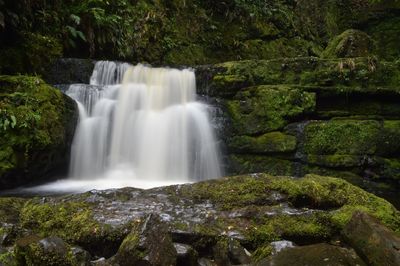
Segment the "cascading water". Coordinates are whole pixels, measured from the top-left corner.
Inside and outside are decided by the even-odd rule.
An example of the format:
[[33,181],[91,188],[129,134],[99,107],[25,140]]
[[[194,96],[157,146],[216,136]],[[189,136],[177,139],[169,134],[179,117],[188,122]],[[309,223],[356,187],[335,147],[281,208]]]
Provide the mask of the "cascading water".
[[69,185],[71,190],[84,190],[90,188],[104,188],[130,186],[147,188],[162,185],[190,182],[213,178],[221,176],[218,151],[206,104],[196,101],[196,89],[194,72],[188,69],[182,70],[162,68],[153,68],[142,65],[133,66],[105,61],[101,61],[96,63],[89,85],[73,83],[65,93],[77,101],[79,109],[79,121],[72,146]]

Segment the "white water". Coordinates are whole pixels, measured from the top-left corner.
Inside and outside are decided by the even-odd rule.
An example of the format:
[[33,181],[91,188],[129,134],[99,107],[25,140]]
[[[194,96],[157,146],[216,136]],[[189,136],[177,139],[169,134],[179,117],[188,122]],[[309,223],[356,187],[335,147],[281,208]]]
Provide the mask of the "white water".
[[80,84],[71,85],[66,93],[77,101],[79,109],[79,120],[72,147],[69,179],[60,181],[35,188],[35,191],[83,191],[93,189],[117,188],[128,186],[144,188],[191,182],[220,177],[221,173],[217,145],[208,114],[208,106],[196,100],[196,89],[194,72],[188,69],[182,70],[149,67],[142,65],[133,66],[102,61],[97,63],[93,72],[90,85]]

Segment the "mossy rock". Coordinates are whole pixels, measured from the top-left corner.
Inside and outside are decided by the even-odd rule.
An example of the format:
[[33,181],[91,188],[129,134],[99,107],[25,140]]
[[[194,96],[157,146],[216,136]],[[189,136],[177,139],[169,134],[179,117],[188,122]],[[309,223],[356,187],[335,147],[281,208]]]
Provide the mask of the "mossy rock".
[[[400,78],[400,62],[395,62],[379,61],[372,57],[327,59],[312,57],[305,57],[301,58],[291,58],[268,60],[247,60],[227,62],[214,65],[203,72],[201,76],[206,78],[208,82],[199,87],[200,93],[207,93],[208,95],[226,98],[232,98],[242,88],[258,85],[271,85],[284,84],[293,88],[311,92],[315,92],[328,97],[337,96],[346,99],[350,95],[379,96],[386,100],[392,96],[391,100],[399,98]],[[379,107],[383,114],[392,115],[398,112],[398,105],[395,101],[393,110],[393,104],[387,107],[383,104]],[[365,113],[367,108],[363,108]]]
[[287,153],[293,152],[296,148],[297,141],[295,137],[291,135],[287,135],[281,132],[273,132],[267,133],[257,137],[245,136],[234,136],[228,143],[229,148],[236,152],[265,154],[266,153]]
[[[355,120],[333,120],[326,122],[313,122],[307,125],[305,129],[305,140],[304,145],[306,154],[319,155],[368,155],[375,154],[377,151],[379,143],[379,136],[381,132],[381,125],[378,121],[368,120],[363,121]],[[336,158],[330,157],[331,161]],[[336,157],[340,160],[344,158]]]
[[77,245],[81,246],[93,254],[105,256],[111,256],[115,252],[127,233],[125,228],[113,228],[107,225],[100,223],[94,219],[94,215],[91,206],[86,203],[78,201],[68,202],[58,202],[40,203],[39,200],[34,199],[25,203],[20,212],[20,225],[39,237],[44,238],[50,236],[58,236],[71,245]]
[[15,254],[16,260],[18,261],[18,265],[38,265],[61,266],[68,266],[79,265],[75,259],[70,252],[70,247],[61,239],[57,237],[52,237],[41,239],[33,234],[32,236],[28,236],[18,240],[16,245]]
[[270,156],[266,156],[250,154],[232,154],[230,157],[231,171],[237,174],[256,173],[263,172],[274,175],[294,175],[295,171],[295,163],[291,161]]
[[375,44],[371,37],[364,32],[357,30],[350,29],[345,31],[336,37],[332,39],[323,53],[322,52],[322,57],[329,58],[346,58],[363,57],[372,56],[375,51]]
[[315,108],[315,94],[298,90],[285,86],[259,86],[244,89],[237,93],[233,100],[227,100],[226,105],[228,110],[228,114],[232,121],[234,132],[240,135],[250,135],[261,134],[281,129],[295,119],[313,112]]
[[76,104],[72,99],[46,84],[39,77],[19,76],[0,76],[1,91],[0,96],[0,130],[2,134],[0,141],[0,183],[2,188],[9,188],[35,181],[39,181],[48,175],[53,171],[65,169],[69,160],[69,150],[78,116]]

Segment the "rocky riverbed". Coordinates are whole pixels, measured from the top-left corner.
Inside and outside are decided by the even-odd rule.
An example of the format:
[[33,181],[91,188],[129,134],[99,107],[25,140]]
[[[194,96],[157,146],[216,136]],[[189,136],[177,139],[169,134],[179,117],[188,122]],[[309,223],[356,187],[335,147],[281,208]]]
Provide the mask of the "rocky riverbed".
[[81,194],[49,197],[23,198],[0,198],[0,265],[244,265],[289,265],[295,262],[299,265],[368,265],[396,265],[400,260],[399,249],[400,213],[390,203],[340,179],[310,175],[303,178],[275,177],[264,174],[249,175],[225,178],[198,183],[157,188],[146,190],[131,188],[92,191]]

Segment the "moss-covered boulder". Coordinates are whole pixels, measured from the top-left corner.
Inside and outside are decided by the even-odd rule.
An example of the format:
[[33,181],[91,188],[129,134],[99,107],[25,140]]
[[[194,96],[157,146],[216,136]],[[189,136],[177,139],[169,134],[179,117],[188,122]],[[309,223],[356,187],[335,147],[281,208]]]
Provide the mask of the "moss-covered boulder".
[[131,232],[123,241],[115,257],[110,260],[114,263],[118,263],[121,265],[139,265],[143,264],[144,265],[165,266],[176,265],[177,257],[177,252],[173,243],[171,237],[168,233],[168,228],[166,224],[161,222],[159,217],[152,215],[150,215],[141,223],[136,224]]
[[262,260],[256,265],[260,266],[271,265],[277,266],[296,265],[300,266],[315,265],[323,266],[342,265],[355,265],[364,266],[366,265],[360,257],[356,253],[353,249],[350,249],[327,244],[318,244],[299,247],[285,249],[267,259]]
[[2,189],[9,188],[35,181],[39,181],[53,173],[65,169],[69,160],[69,150],[78,116],[76,104],[72,99],[46,84],[39,77],[17,76],[0,76],[0,135],[0,183]]
[[285,86],[259,86],[245,89],[237,93],[233,100],[229,100],[226,102],[228,114],[232,121],[234,131],[241,135],[256,135],[281,129],[288,124],[292,119],[304,116],[308,113],[313,111],[315,107],[315,94],[301,91]]
[[16,244],[15,256],[18,262],[18,265],[50,265],[54,266],[58,265],[63,266],[70,266],[78,264],[72,256],[70,252],[69,248],[66,244],[61,238],[57,237],[52,237],[41,239],[33,234],[32,236],[28,236],[18,240]]
[[354,30],[350,29],[345,31],[336,37],[332,39],[325,50],[322,54],[323,57],[328,58],[349,58],[360,57],[373,56],[375,49],[375,44],[371,37],[364,32],[358,30]]
[[356,212],[350,221],[343,230],[343,236],[356,250],[366,261],[370,265],[396,265],[400,264],[400,255],[399,251],[400,247],[400,237],[392,234],[392,232],[385,227],[376,219],[362,212]]

